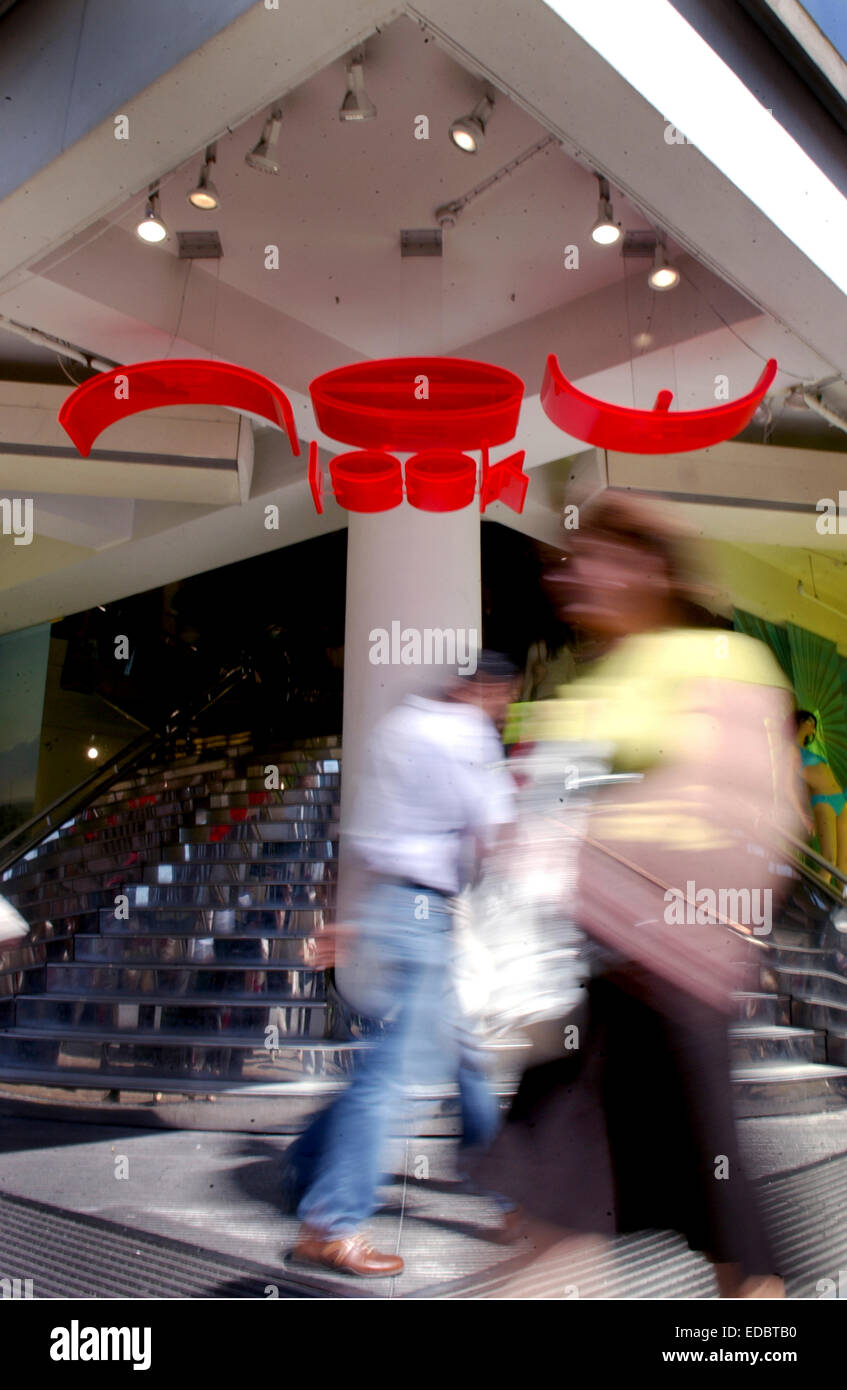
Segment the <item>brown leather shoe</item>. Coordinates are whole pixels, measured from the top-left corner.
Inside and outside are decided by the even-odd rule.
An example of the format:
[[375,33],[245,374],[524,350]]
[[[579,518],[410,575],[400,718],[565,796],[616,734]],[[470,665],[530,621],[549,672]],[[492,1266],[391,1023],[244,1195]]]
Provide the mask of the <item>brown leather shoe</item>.
[[301,1262],[320,1266],[362,1277],[387,1277],[400,1274],[404,1268],[404,1262],[401,1257],[377,1251],[358,1233],[328,1240],[324,1232],[305,1226],[300,1231],[291,1257]]

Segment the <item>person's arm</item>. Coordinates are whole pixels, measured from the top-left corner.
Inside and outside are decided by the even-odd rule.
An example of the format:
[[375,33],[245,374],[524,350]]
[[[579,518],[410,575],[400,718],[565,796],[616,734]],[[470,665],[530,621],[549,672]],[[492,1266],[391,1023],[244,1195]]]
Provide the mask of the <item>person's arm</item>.
[[[806,780],[799,750],[795,743],[788,746],[785,762],[787,773],[783,793],[786,801],[801,823],[807,835],[813,835],[815,828],[810,806]],[[805,795],[801,795],[800,788],[802,784]]]
[[505,752],[492,724],[490,731],[483,731],[476,757],[462,763],[457,780],[463,811],[466,833],[473,842],[478,877],[481,873],[486,859],[495,854],[510,841],[516,816],[516,784],[511,772],[505,764]]
[[826,762],[822,761],[801,767],[801,775],[812,793],[822,795],[828,795],[837,794],[840,790],[832,770]]

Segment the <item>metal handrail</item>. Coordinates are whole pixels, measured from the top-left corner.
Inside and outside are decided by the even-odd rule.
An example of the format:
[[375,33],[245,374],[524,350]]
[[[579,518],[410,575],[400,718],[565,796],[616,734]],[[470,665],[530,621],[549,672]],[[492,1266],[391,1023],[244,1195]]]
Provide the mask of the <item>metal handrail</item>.
[[[827,893],[835,903],[847,909],[847,902],[832,886],[829,877],[834,877],[847,887],[847,875],[792,833],[772,823],[768,823],[764,838],[773,852],[785,854],[792,867],[818,890]],[[593,790],[602,786],[643,781],[643,774],[613,773],[606,771],[598,773],[580,774],[574,782],[567,784],[574,790]],[[735,923],[727,922],[729,928],[749,939],[752,945],[767,946],[766,942],[749,937],[749,933]],[[794,852],[788,855],[783,845],[777,846],[772,838],[775,832]],[[515,772],[517,760],[506,758],[500,765]],[[816,870],[804,862],[804,858],[813,860],[821,871]],[[609,852],[607,848],[597,845],[605,852]]]
[[11,866],[37,846],[97,795],[107,790],[130,771],[157,746],[172,738],[253,673],[254,667],[250,658],[244,658],[239,665],[228,670],[194,702],[183,709],[174,710],[158,728],[146,731],[126,746],[110,764],[102,766],[18,827],[0,841],[0,874],[5,873]]
[[[823,869],[825,873],[838,879],[843,885],[847,886],[847,875],[841,871],[817,852],[813,850],[803,841],[786,831],[780,830],[780,835],[790,844],[797,854],[812,860]],[[817,881],[819,876],[802,863],[797,865]],[[837,897],[831,885],[824,885],[829,887],[830,891]]]

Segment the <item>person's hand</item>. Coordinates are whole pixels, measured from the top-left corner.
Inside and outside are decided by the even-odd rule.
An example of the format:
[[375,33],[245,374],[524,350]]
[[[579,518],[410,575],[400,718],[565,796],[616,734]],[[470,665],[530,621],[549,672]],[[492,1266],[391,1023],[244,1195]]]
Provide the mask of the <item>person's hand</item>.
[[349,924],[338,923],[326,927],[304,942],[304,963],[316,969],[328,969],[336,965],[347,963],[350,958],[350,943],[356,932],[356,928]]

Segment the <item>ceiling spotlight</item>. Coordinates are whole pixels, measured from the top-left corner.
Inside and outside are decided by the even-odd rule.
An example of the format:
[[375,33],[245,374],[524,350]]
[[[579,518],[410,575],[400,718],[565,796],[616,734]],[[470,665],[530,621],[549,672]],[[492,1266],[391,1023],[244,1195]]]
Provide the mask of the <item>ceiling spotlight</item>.
[[657,244],[653,266],[648,276],[648,283],[652,289],[659,291],[669,290],[677,286],[680,280],[680,272],[669,263],[665,247],[659,242]]
[[192,206],[201,210],[214,210],[220,206],[220,197],[215,185],[211,180],[210,169],[216,164],[216,144],[207,147],[197,186],[187,196]]
[[275,157],[276,147],[280,132],[282,116],[281,108],[274,108],[265,122],[261,139],[256,145],[245,157],[245,161],[249,166],[262,172],[277,175],[279,171],[279,165]]
[[159,208],[159,194],[157,186],[151,186],[148,197],[143,218],[138,224],[136,230],[139,237],[147,242],[154,243],[164,240],[167,236],[167,229],[161,218]]
[[347,66],[347,90],[339,111],[339,119],[343,121],[361,121],[375,118],[377,113],[376,108],[365,92],[362,60],[360,56]]
[[486,96],[478,102],[469,115],[456,120],[450,125],[449,134],[454,144],[464,152],[477,153],[484,141],[486,125],[493,108],[493,100]]
[[602,176],[597,174],[599,185],[599,199],[598,218],[591,230],[592,240],[601,245],[608,245],[615,244],[622,235],[621,228],[614,220],[608,181]]
[[86,755],[91,761],[96,760],[99,756],[99,750],[93,743],[87,748]]
[[455,226],[463,205],[459,200],[442,205],[435,210],[435,218],[441,228],[451,228]]

